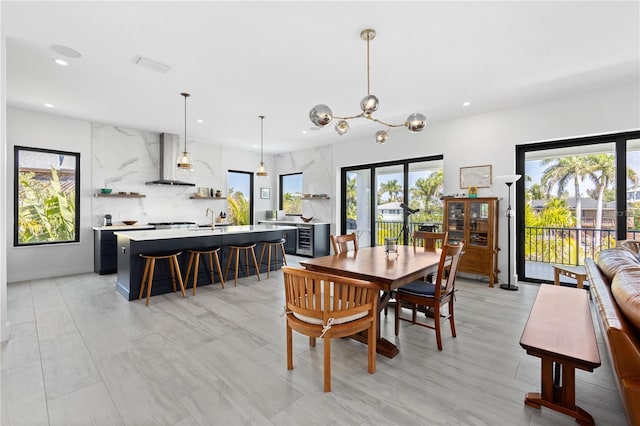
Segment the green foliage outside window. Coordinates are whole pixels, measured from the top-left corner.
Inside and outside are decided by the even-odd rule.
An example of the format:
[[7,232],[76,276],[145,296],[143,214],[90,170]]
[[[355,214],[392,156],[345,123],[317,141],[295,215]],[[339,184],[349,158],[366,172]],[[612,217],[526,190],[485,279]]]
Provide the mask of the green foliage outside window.
[[229,188],[228,205],[228,221],[234,225],[250,225],[250,203],[247,197],[240,191],[236,191],[232,188]]
[[302,214],[302,199],[300,193],[293,193],[285,192],[283,195],[283,202],[282,204],[285,214]]
[[58,171],[52,166],[50,181],[37,179],[34,172],[18,170],[19,187],[18,192],[18,244],[29,244],[47,242],[77,241],[76,224],[75,186],[65,191],[60,183]]

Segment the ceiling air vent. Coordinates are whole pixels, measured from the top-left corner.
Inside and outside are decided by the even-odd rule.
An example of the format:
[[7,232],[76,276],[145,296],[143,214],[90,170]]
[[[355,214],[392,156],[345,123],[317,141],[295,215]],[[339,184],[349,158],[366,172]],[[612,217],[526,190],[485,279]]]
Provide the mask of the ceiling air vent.
[[167,65],[139,55],[134,58],[135,64],[153,71],[165,74],[171,67]]

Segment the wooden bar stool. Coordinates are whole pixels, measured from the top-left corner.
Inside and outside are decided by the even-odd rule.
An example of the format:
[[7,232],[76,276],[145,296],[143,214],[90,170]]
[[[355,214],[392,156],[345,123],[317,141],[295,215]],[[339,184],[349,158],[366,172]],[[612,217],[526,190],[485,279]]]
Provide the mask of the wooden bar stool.
[[152,286],[156,262],[159,259],[167,259],[171,276],[173,291],[176,292],[176,274],[179,283],[183,298],[186,297],[184,284],[183,283],[179,265],[177,258],[182,252],[173,252],[175,253],[170,253],[148,254],[150,255],[140,254],[139,256],[146,260],[142,279],[140,289],[138,300],[142,299],[145,287],[147,288],[146,297],[146,306],[148,306],[151,293]]
[[209,263],[209,269],[211,284],[214,284],[214,269],[213,260],[215,259],[216,266],[221,283],[222,288],[224,288],[224,280],[218,254],[221,249],[220,247],[209,247],[211,248],[194,249],[186,250],[190,254],[187,269],[185,276],[184,283],[185,288],[187,288],[190,274],[192,266],[194,266],[193,273],[193,295],[196,294],[197,281],[198,277],[200,255],[208,255]]
[[271,260],[272,248],[274,254],[276,266],[276,271],[278,268],[278,247],[282,254],[282,258],[284,265],[288,265],[286,260],[285,249],[286,238],[280,238],[275,240],[265,241],[261,241],[261,251],[259,260],[258,264],[262,265],[262,262],[265,251],[265,249],[268,250],[268,264],[267,275],[268,279],[271,267]]
[[235,275],[234,286],[237,286],[238,272],[239,261],[240,255],[240,251],[243,250],[244,252],[245,260],[246,276],[249,277],[249,253],[251,253],[252,258],[255,268],[257,276],[259,281],[261,281],[258,264],[255,253],[255,249],[256,243],[246,243],[248,244],[228,245],[229,255],[225,275],[225,280],[228,281],[229,268],[231,264],[232,259],[235,254]]

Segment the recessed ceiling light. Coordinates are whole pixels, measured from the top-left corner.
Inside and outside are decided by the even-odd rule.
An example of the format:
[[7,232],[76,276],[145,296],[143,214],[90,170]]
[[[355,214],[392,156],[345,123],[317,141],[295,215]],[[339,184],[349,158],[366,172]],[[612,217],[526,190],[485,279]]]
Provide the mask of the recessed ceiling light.
[[198,119],[197,121],[198,123],[202,123],[205,121],[201,119]]
[[67,66],[68,64],[65,60],[61,59],[55,59],[54,62],[59,65],[62,66]]
[[44,106],[48,108],[53,108],[54,106],[53,104],[49,103],[45,103]]
[[308,131],[304,130],[303,129],[302,134],[307,134],[307,132]]
[[465,107],[470,106],[471,103],[468,101],[467,101],[462,104],[464,108]]
[[79,58],[82,56],[81,53],[76,50],[66,46],[58,45],[53,45],[52,44],[51,49],[57,53],[64,56],[74,58]]

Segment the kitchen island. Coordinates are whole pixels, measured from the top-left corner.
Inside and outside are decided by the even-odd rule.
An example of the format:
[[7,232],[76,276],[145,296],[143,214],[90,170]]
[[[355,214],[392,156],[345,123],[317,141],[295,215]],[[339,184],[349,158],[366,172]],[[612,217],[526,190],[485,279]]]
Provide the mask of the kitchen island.
[[[116,290],[128,300],[133,300],[137,299],[144,269],[144,260],[138,255],[167,252],[184,251],[179,258],[181,272],[184,276],[188,257],[185,250],[218,246],[222,247],[220,258],[224,270],[228,253],[226,246],[233,244],[239,244],[271,240],[284,237],[285,233],[296,227],[279,225],[264,225],[227,226],[213,229],[208,228],[147,230],[113,232],[117,237],[117,277]],[[173,291],[167,262],[157,262],[152,291],[152,296]],[[198,278],[198,286],[209,284],[209,276],[201,266]],[[260,264],[261,271],[267,271],[268,264]],[[256,255],[259,256],[259,243],[256,248]]]

